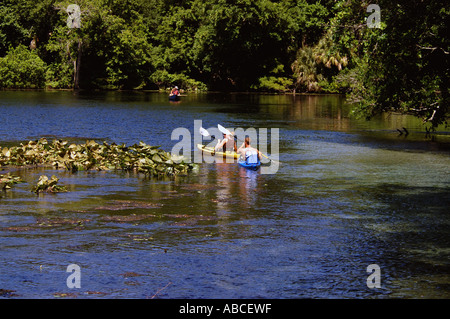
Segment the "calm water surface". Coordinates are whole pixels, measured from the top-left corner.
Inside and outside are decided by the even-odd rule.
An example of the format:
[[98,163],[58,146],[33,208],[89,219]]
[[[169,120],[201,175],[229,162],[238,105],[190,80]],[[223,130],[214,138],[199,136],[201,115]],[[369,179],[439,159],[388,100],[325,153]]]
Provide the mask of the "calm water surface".
[[[0,92],[0,147],[45,137],[84,142],[88,139],[130,144],[142,141],[169,151],[178,141],[171,140],[171,132],[178,127],[185,127],[194,134],[194,120],[201,120],[206,129],[220,124],[232,128],[280,128],[280,167],[276,174],[267,175],[238,168],[235,164],[203,164],[189,176],[172,179],[150,179],[138,174],[118,172],[79,172],[75,174],[47,169],[22,169],[2,168],[1,174],[11,172],[22,177],[27,182],[0,194],[0,298],[52,298],[66,294],[80,298],[150,298],[154,296],[158,298],[450,298],[449,135],[444,130],[431,137],[425,136],[421,122],[413,118],[395,115],[381,117],[369,122],[353,119],[343,99],[337,96],[286,96],[222,94],[189,95],[179,103],[169,103],[165,94],[151,93]],[[69,189],[69,193],[35,195],[29,191],[41,174],[56,174]],[[81,289],[69,289],[66,284],[68,265],[74,263],[81,267]],[[366,267],[375,263],[381,268],[381,288],[368,289]],[[411,134],[400,136],[395,129],[406,127]]]

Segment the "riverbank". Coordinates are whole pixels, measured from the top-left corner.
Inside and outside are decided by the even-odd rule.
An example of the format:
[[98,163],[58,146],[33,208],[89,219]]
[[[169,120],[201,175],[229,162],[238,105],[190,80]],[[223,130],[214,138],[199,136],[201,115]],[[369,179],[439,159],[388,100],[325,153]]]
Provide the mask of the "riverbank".
[[[0,91],[25,92],[75,92],[98,93],[105,92],[144,93],[154,93],[169,94],[173,87],[168,87],[164,89],[109,89],[105,88],[87,89],[82,88],[76,89],[48,88],[0,88]],[[226,90],[221,91],[219,90],[194,90],[184,89],[180,88],[180,93],[201,94],[240,94],[244,95],[248,94],[261,95],[290,95],[294,96],[296,95],[300,96],[315,95],[323,96],[330,95],[338,95],[345,96],[345,94],[337,92],[299,92],[294,90],[290,91],[282,92],[267,91],[261,90],[248,90],[244,91]]]

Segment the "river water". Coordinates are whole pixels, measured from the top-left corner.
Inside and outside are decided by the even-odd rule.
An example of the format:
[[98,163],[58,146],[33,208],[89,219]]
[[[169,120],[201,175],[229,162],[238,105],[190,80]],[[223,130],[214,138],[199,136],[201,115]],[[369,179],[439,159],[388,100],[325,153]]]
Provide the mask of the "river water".
[[[83,143],[88,139],[130,144],[141,141],[170,151],[179,140],[171,140],[172,130],[184,127],[194,134],[194,120],[200,120],[205,128],[221,125],[230,128],[279,129],[279,168],[274,174],[249,171],[234,164],[203,163],[191,174],[170,179],[150,179],[138,174],[119,172],[69,172],[37,168],[29,169],[1,168],[0,175],[9,172],[18,175],[26,182],[0,193],[0,298],[276,298],[450,298],[449,138],[444,128],[433,136],[426,136],[422,123],[414,118],[399,115],[381,116],[369,122],[353,118],[343,97],[310,95],[190,94],[178,103],[169,103],[165,94],[145,92],[108,92],[98,93],[68,92],[0,92],[0,147],[45,137],[49,140],[57,138]],[[35,195],[29,190],[42,174],[59,176],[61,184],[68,187],[69,193]],[[67,267],[73,263],[80,267],[80,288],[69,288]],[[368,276],[379,279],[380,287],[369,288]],[[368,273],[367,266],[378,265],[379,272]],[[403,127],[407,128],[409,135],[397,133]],[[196,151],[192,141],[192,155]]]

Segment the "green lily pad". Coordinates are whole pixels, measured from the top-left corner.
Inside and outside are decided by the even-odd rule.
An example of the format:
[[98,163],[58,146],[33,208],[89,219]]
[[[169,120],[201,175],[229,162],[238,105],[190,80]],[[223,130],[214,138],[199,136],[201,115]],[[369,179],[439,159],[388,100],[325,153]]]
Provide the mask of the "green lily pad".
[[67,192],[66,186],[62,186],[58,185],[57,184],[59,180],[54,174],[50,179],[45,175],[41,175],[36,185],[32,188],[32,192],[38,193],[45,192],[51,193],[62,192]]
[[162,161],[161,157],[157,154],[155,154],[154,156],[153,154],[152,161],[153,161],[157,163],[161,163]]
[[20,177],[12,175],[9,173],[5,175],[0,175],[0,190],[4,190],[9,189],[14,185],[19,183],[23,183],[23,181]]

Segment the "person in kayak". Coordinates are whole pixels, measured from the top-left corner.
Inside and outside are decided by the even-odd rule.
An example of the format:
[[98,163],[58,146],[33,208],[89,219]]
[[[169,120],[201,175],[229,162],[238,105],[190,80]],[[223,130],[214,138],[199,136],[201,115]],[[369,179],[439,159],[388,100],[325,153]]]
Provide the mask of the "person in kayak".
[[247,164],[256,164],[260,161],[262,156],[260,152],[257,149],[250,146],[250,141],[251,143],[250,137],[246,137],[243,144],[241,146],[237,151],[238,154],[240,154],[242,159],[246,161]]
[[179,94],[180,94],[177,86],[176,86],[171,90],[170,95],[171,96],[176,95],[174,96],[179,96]]
[[223,134],[223,140],[220,140],[219,138],[218,142],[215,147],[215,151],[218,151],[223,150],[223,152],[227,151],[231,152],[234,151],[236,152],[237,151],[237,147],[236,143],[234,139],[231,135]]

